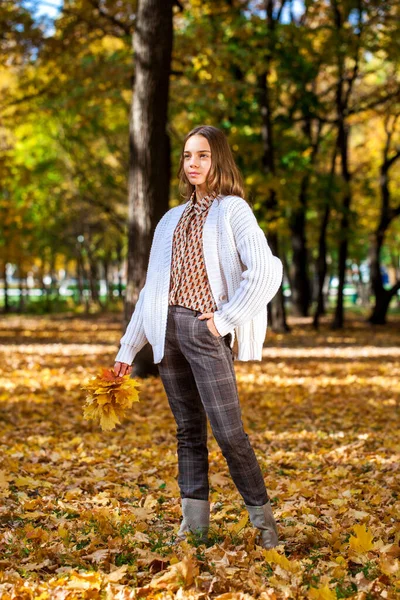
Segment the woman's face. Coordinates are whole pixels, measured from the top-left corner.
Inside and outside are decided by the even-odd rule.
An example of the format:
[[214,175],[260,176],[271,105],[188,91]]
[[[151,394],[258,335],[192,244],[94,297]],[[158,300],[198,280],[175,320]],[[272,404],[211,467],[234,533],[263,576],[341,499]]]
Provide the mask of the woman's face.
[[211,149],[208,141],[204,136],[196,134],[190,137],[185,144],[184,153],[184,169],[186,176],[191,184],[195,185],[197,190],[205,191],[205,183],[207,175],[211,167]]

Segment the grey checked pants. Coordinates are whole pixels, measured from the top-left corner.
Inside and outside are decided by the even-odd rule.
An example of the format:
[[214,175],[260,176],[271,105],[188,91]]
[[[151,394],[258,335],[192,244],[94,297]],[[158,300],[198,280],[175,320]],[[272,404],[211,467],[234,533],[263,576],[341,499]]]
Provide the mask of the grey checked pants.
[[174,305],[168,307],[168,314],[164,357],[158,365],[161,379],[177,425],[178,483],[182,497],[209,500],[207,429],[207,416],[216,440],[225,458],[234,483],[246,504],[256,506],[265,504],[269,500],[261,470],[242,421],[232,352],[229,343],[231,334],[217,337],[208,329],[207,319],[201,320],[197,318],[202,312]]

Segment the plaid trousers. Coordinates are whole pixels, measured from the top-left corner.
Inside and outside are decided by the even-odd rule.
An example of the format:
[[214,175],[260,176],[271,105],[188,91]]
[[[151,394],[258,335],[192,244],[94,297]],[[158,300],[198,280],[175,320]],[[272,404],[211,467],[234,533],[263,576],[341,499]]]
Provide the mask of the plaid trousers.
[[177,305],[169,305],[168,312],[164,357],[158,365],[160,376],[167,395],[168,401],[177,425],[178,483],[182,497],[209,500],[207,429],[207,416],[216,440],[225,458],[234,483],[247,505],[257,506],[266,503],[269,499],[260,467],[242,422],[232,351],[229,344],[231,335],[216,337],[208,328],[207,319],[201,320],[197,318],[202,312]]

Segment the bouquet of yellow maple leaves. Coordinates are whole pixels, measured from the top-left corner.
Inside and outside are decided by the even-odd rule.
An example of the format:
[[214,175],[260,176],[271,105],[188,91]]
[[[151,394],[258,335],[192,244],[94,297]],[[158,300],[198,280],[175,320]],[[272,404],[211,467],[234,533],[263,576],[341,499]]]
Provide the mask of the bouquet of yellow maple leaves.
[[133,402],[139,401],[139,395],[137,388],[141,385],[137,380],[132,378],[128,375],[120,376],[116,375],[114,369],[100,368],[98,374],[88,382],[89,383],[81,388],[87,392],[83,415],[85,419],[98,419],[102,430],[107,431],[114,429],[116,424],[120,424],[122,418],[124,418],[126,410],[131,408]]

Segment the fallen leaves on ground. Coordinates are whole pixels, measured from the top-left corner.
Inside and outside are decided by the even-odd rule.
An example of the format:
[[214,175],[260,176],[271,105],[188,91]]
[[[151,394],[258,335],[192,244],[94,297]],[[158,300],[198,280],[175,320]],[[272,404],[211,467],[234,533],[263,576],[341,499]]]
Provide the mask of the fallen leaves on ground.
[[251,526],[244,503],[232,481],[225,460],[209,429],[210,497],[212,507],[210,545],[199,544],[194,538],[174,547],[167,545],[179,529],[181,511],[177,481],[176,428],[160,378],[141,379],[140,400],[124,412],[124,420],[113,431],[102,431],[97,422],[84,420],[85,381],[114,362],[120,335],[118,319],[110,317],[85,318],[9,316],[1,321],[0,416],[2,426],[0,464],[0,598],[35,599],[115,598],[252,600],[302,599],[333,600],[343,598],[363,600],[400,598],[399,464],[399,403],[400,379],[398,327],[369,327],[360,320],[352,320],[343,331],[332,332],[325,323],[317,334],[306,320],[292,323],[293,333],[287,336],[268,333],[263,362],[235,363],[244,424],[261,466],[278,523],[280,546],[269,551],[255,545],[257,531]]

